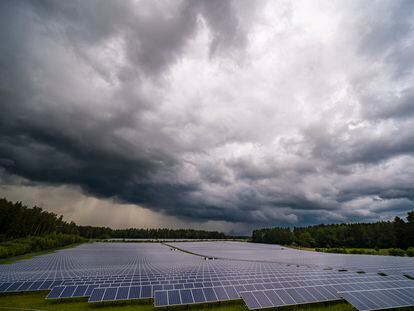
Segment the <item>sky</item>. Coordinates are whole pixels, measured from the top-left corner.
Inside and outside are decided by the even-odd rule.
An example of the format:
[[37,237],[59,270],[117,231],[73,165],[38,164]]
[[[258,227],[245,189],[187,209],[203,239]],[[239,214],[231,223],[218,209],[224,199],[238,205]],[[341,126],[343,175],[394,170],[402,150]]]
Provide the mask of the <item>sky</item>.
[[118,228],[133,227],[193,228],[246,234],[255,228],[278,226],[300,226],[312,224],[387,220],[414,210],[414,1],[383,0],[379,1],[286,1],[214,0],[196,1],[108,0],[37,1],[3,0],[0,7],[0,196],[45,208],[78,223]]

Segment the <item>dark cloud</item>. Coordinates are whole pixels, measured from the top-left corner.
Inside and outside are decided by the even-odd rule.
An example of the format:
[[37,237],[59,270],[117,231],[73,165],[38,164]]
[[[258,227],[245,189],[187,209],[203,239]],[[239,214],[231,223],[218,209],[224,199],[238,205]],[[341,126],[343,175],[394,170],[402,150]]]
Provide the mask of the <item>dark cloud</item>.
[[[113,199],[118,202],[138,204],[162,214],[174,215],[187,221],[243,223],[247,226],[367,220],[403,214],[413,207],[412,170],[414,148],[412,62],[413,37],[411,1],[389,2],[372,7],[356,3],[348,5],[335,3],[333,12],[340,26],[335,38],[321,30],[318,12],[310,12],[309,30],[293,17],[304,14],[291,8],[287,18],[275,2],[259,8],[249,2],[217,1],[119,1],[45,1],[2,1],[0,5],[0,161],[3,183],[19,182],[17,176],[28,182],[50,185],[74,185],[92,197]],[[369,22],[363,33],[359,28],[367,18]],[[241,64],[237,55],[245,55],[247,61]]]

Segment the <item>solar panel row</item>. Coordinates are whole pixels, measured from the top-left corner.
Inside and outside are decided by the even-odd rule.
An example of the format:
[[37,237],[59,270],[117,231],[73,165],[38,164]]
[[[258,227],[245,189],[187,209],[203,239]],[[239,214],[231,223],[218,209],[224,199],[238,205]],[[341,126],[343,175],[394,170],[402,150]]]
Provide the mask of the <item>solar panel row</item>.
[[[248,278],[241,274],[238,279],[232,277],[230,281],[226,276],[226,271],[223,270],[222,280],[217,276],[214,281],[202,282],[203,278],[188,278],[186,279],[145,282],[138,282],[134,281],[126,282],[122,282],[103,280],[88,281],[88,280],[72,282],[60,281],[38,281],[14,282],[0,283],[0,292],[8,292],[31,291],[41,289],[51,289],[56,286],[73,285],[97,285],[101,287],[112,287],[153,285],[156,290],[163,290],[189,288],[204,287],[211,287],[231,285],[239,285],[247,284],[252,285],[266,283],[280,283],[282,287],[292,287],[314,285],[320,285],[337,284],[358,282],[362,281],[367,282],[394,280],[400,280],[405,278],[397,276],[388,276],[385,278],[377,275],[365,274],[361,275],[349,274],[328,273],[312,275],[303,274],[303,276],[276,277],[268,274],[267,277]],[[250,290],[258,289],[257,287]]]
[[330,272],[312,271],[284,272],[279,269],[275,271],[260,272],[256,271],[245,273],[247,272],[240,271],[236,274],[217,264],[215,268],[221,273],[216,276],[209,276],[208,272],[195,275],[187,275],[183,270],[183,275],[179,277],[175,277],[168,274],[159,277],[140,279],[137,277],[124,277],[122,278],[111,276],[97,278],[91,277],[84,277],[76,279],[55,279],[19,280],[19,282],[50,281],[56,282],[60,281],[62,285],[72,285],[82,283],[90,283],[83,285],[88,285],[96,283],[112,283],[123,284],[134,283],[134,285],[145,285],[168,284],[192,282],[203,282],[226,281],[235,281],[266,278],[268,279],[273,278],[274,281],[292,280],[292,278],[306,280],[310,275],[313,279],[317,279],[320,275],[321,278],[335,278],[351,276],[356,277],[363,277],[354,274],[356,273],[343,273],[339,274]]
[[67,298],[82,297],[86,297],[90,296],[92,292],[97,286],[98,285],[82,285],[74,286],[76,285],[72,285],[68,286],[57,286],[55,287],[51,290],[46,298],[48,299]]
[[125,300],[144,299],[153,298],[153,292],[151,286],[133,286],[131,287],[119,287],[97,288],[93,289],[88,302],[94,302],[112,301]]
[[350,303],[357,309],[360,311],[376,310],[394,308],[405,307],[414,305],[414,287],[410,287],[406,288],[390,289],[372,290],[360,291],[342,292],[338,294]]
[[406,288],[408,286],[412,285],[411,281],[397,281],[392,282],[383,282],[361,283],[330,285],[315,286],[313,287],[306,287],[288,288],[259,291],[253,291],[239,292],[249,309],[256,309],[274,307],[279,307],[288,305],[303,304],[324,301],[336,300],[341,299],[341,295],[337,292],[348,291],[360,291],[384,289]]
[[7,282],[0,284],[0,293],[5,292],[21,292],[26,291],[47,290],[52,289],[53,287],[61,285],[64,282],[60,281],[49,281],[45,280],[47,281],[23,281],[11,282]]
[[[203,281],[218,279],[222,279],[222,270],[226,269],[226,279],[230,280],[235,279],[239,279],[241,275],[249,275],[253,276],[278,274],[282,273],[287,276],[295,275],[322,274],[320,269],[298,268],[290,267],[277,264],[270,265],[266,265],[255,263],[250,263],[234,262],[230,267],[227,261],[222,261],[214,265],[207,265],[200,262],[195,265],[172,271],[166,271],[159,273],[152,273],[147,271],[146,266],[135,274],[125,274],[120,270],[117,275],[108,274],[106,275],[89,275],[84,271],[79,272],[80,276],[76,277],[66,277],[62,276],[48,277],[39,277],[33,278],[29,272],[24,279],[21,274],[18,281],[50,280],[57,281],[62,280],[67,285],[74,285],[69,282],[92,281],[121,282],[148,282],[174,280],[179,280],[189,278],[203,278]],[[152,270],[150,265],[147,270]]]
[[182,305],[222,301],[241,299],[234,286],[227,286],[225,287],[214,287],[198,288],[190,289],[172,290],[156,291],[154,294],[154,303],[155,307]]
[[244,301],[250,310],[263,308],[276,307],[300,304],[327,301],[332,301],[340,299],[336,294],[336,292],[333,286],[320,286],[316,287],[300,288],[281,289],[261,291],[251,292],[242,292],[240,293]]

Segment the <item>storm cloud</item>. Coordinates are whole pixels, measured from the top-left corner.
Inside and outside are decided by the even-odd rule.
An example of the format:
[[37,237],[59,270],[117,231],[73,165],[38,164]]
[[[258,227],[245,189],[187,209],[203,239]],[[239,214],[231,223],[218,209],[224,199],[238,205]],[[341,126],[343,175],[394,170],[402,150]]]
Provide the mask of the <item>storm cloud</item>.
[[[0,1],[0,147],[1,193],[10,194],[10,186],[28,192],[28,185],[49,190],[70,187],[69,195],[108,200],[104,208],[107,214],[119,212],[121,204],[149,210],[147,217],[171,217],[181,225],[225,223],[235,230],[274,225],[299,225],[326,222],[387,220],[414,208],[414,6],[412,1],[385,1],[366,3],[359,1],[162,1]],[[76,220],[82,221],[82,209],[78,205]],[[149,226],[161,223],[148,220]]]

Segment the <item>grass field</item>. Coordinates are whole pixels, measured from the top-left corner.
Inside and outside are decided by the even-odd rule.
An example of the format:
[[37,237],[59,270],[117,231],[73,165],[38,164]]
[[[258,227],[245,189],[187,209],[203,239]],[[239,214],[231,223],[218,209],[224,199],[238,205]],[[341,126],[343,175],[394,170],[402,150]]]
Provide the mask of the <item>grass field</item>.
[[[91,304],[87,303],[86,299],[51,301],[45,299],[47,292],[43,292],[39,292],[16,294],[0,295],[0,310],[53,310],[64,311],[75,310],[118,311],[127,311],[131,310],[140,311],[148,311],[155,310],[151,299],[144,302],[107,303],[101,304]],[[231,303],[209,304],[195,305],[191,306],[171,307],[168,310],[197,310],[220,311],[247,311],[248,309],[242,301],[236,301]],[[337,302],[326,304],[317,304],[300,306],[284,307],[283,310],[295,310],[299,311],[303,310],[320,311],[349,311],[353,310],[352,306],[345,302]],[[166,308],[156,310],[166,310]]]

